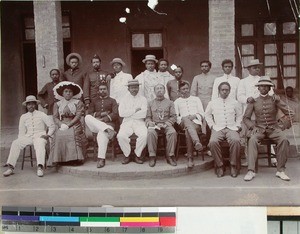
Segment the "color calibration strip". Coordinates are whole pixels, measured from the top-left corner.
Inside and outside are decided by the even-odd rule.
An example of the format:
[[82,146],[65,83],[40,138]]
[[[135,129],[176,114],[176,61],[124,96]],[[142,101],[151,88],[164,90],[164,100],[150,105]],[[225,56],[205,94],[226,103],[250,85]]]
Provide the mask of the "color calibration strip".
[[113,207],[32,207],[14,207],[4,206],[2,209],[2,231],[9,232],[33,232],[66,233],[175,233],[176,229],[176,212],[177,208],[173,207],[129,207],[125,208]]

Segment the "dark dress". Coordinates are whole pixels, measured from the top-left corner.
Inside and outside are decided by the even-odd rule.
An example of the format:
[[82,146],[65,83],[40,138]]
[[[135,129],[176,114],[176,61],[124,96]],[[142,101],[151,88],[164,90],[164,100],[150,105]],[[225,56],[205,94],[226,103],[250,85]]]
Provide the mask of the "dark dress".
[[[80,161],[84,160],[86,149],[87,139],[86,139],[81,120],[84,112],[84,104],[79,100],[75,100],[76,113],[74,114],[71,112],[68,106],[65,106],[60,117],[59,108],[62,108],[61,101],[54,104],[53,115],[54,120],[56,127],[56,132],[53,140],[51,146],[51,150],[48,164],[56,163],[74,161]],[[67,124],[71,123],[71,127],[66,130],[58,130],[62,123]]]

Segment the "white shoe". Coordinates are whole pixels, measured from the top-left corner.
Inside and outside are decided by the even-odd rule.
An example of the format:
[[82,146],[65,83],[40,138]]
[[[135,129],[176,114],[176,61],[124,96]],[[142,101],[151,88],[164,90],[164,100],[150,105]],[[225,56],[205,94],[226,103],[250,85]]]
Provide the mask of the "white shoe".
[[207,150],[206,154],[211,157],[212,157],[212,154],[210,150]]
[[255,173],[253,171],[249,170],[245,176],[244,179],[246,181],[250,181],[255,177]]
[[240,165],[243,167],[248,167],[248,162],[247,161],[243,163]]
[[8,168],[3,174],[3,176],[7,177],[13,174],[14,174],[13,169],[12,168]]
[[37,171],[37,176],[39,177],[43,177],[44,173],[42,168],[38,168]]
[[286,175],[284,171],[281,172],[277,171],[276,173],[276,177],[277,177],[285,181],[290,181],[290,178]]

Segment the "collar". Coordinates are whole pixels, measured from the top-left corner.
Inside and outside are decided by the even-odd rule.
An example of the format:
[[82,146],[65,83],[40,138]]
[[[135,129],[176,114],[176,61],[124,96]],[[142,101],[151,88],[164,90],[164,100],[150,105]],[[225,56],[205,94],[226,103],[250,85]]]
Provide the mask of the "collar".
[[79,70],[79,67],[74,68],[76,69],[70,69],[72,68],[68,69],[72,72],[76,72],[75,71]]
[[107,99],[108,97],[108,95],[104,97],[103,97],[99,95],[100,99]]
[[260,96],[264,98],[270,95],[267,95],[269,94],[264,95],[260,94]]

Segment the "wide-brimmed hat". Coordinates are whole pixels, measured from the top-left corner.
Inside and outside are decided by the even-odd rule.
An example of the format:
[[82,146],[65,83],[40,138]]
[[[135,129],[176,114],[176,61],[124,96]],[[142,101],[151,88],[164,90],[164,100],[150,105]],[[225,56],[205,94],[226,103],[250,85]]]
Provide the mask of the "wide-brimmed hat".
[[131,79],[133,80],[129,80],[127,84],[128,88],[130,86],[138,86],[142,84],[140,83],[139,82],[139,81],[135,79]]
[[77,57],[80,64],[81,62],[82,64],[82,57],[77,53],[71,53],[66,57],[66,61],[67,65],[70,65],[69,61],[70,63],[70,58],[75,57]]
[[60,100],[64,98],[63,95],[63,91],[67,88],[71,89],[73,92],[73,98],[78,99],[82,97],[83,92],[80,86],[76,84],[73,82],[65,81],[63,81],[59,83],[53,88],[54,94],[56,99]]
[[255,86],[264,85],[274,86],[274,85],[269,76],[264,76],[260,77],[260,78],[258,82],[258,83],[255,84]]
[[249,63],[244,67],[247,68],[248,68],[252,66],[258,65],[262,65],[263,64],[259,62],[259,59],[252,59],[254,60],[250,60]]
[[123,66],[125,66],[126,65],[124,61],[120,58],[114,58],[110,63],[112,66],[114,63],[118,63],[122,65]]
[[30,95],[26,97],[26,99],[22,104],[23,106],[27,106],[25,105],[29,102],[36,102],[36,104],[40,104],[40,101],[36,99],[37,98],[33,95]]
[[154,61],[156,64],[158,61],[154,55],[147,55],[144,57],[146,58],[141,61],[144,63],[146,63],[146,61]]

